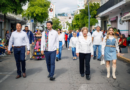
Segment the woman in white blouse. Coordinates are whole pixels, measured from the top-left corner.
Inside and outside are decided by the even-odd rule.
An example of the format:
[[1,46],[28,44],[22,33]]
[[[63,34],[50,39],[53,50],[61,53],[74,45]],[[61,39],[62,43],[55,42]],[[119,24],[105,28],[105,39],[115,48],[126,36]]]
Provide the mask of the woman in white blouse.
[[73,36],[70,40],[70,42],[69,47],[73,49],[72,50],[73,60],[76,60],[77,59],[76,52],[76,44],[78,39],[77,36],[76,32],[73,32]]
[[108,32],[106,36],[103,41],[102,46],[102,54],[104,57],[104,58],[106,61],[107,77],[108,79],[110,76],[110,61],[114,62],[113,63],[112,70],[112,75],[113,79],[116,79],[116,74],[115,76],[116,68],[116,63],[117,55],[120,55],[119,50],[118,42],[116,38],[115,37],[114,31],[112,27],[111,26],[108,30]]
[[58,29],[58,33],[59,43],[59,52],[56,56],[56,61],[61,60],[62,51],[62,47],[63,47],[65,42],[64,37],[65,36],[61,33],[61,29]]
[[87,27],[83,27],[82,30],[83,36],[80,36],[77,42],[76,47],[76,55],[79,56],[79,61],[80,65],[79,63],[81,77],[84,77],[84,61],[85,59],[86,67],[86,74],[85,72],[86,76],[86,79],[89,80],[90,80],[90,60],[93,55],[93,49],[92,40],[91,36],[87,36],[88,30],[88,28]]

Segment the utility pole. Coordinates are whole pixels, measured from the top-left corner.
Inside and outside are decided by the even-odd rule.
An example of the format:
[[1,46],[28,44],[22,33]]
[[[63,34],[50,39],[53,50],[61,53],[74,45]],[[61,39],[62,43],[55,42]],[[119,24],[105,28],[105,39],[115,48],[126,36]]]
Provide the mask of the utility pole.
[[90,33],[90,20],[91,16],[90,15],[89,4],[89,0],[87,0],[88,8],[88,30]]

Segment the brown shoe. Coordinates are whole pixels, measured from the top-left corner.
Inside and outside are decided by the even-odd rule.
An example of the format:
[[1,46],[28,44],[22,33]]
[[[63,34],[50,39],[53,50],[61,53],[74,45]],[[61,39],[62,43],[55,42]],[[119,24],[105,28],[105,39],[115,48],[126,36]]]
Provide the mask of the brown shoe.
[[18,79],[22,76],[18,75],[17,74],[16,79]]
[[23,73],[23,78],[26,78],[26,73]]

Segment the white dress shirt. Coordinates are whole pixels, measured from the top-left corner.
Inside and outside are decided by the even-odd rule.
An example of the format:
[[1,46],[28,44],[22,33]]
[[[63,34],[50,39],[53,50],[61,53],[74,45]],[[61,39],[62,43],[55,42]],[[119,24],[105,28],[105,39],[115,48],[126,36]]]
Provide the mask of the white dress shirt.
[[[81,32],[80,31],[79,36],[83,36],[83,33]],[[88,31],[87,36],[91,36],[91,33],[89,32]]]
[[[48,42],[48,51],[54,51],[58,49],[59,49],[59,40],[57,31],[52,29],[52,30],[49,31]],[[45,42],[46,44],[45,39],[45,30],[42,34],[41,43],[41,51],[44,51],[45,49]]]
[[26,33],[27,32],[22,31],[22,30],[19,32],[17,32],[17,30],[13,32],[12,32],[9,42],[8,50],[10,51],[10,50],[13,44],[13,46],[27,46],[27,49],[30,50],[30,46],[28,37]]
[[98,31],[94,31],[92,35],[93,39],[94,37],[93,41],[93,45],[101,45],[102,43],[103,35],[101,31],[97,32]]
[[58,34],[59,41],[62,41],[62,45],[66,44],[65,43],[65,40],[63,34],[61,33],[62,34]]
[[76,37],[72,37],[70,40],[69,46],[72,47],[76,47],[76,42],[77,44],[78,38]]
[[[102,44],[102,55],[104,55],[104,52],[106,44],[106,38],[105,36]],[[119,53],[119,49],[118,40],[116,38],[116,44],[115,44],[117,52]],[[116,37],[111,36],[113,37],[109,37],[110,40],[112,40]]]
[[77,43],[76,44],[76,53],[86,53],[84,54],[88,53],[92,53],[90,54],[93,55],[93,49],[92,38],[89,36],[88,35],[86,40],[83,36],[80,36],[78,39]]

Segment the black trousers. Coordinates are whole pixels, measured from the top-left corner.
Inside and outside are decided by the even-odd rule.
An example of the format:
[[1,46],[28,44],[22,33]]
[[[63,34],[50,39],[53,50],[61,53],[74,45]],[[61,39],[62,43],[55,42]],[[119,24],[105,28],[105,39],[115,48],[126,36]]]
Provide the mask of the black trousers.
[[67,49],[67,41],[65,41],[66,47]]
[[83,54],[85,53],[79,53],[79,62],[80,74],[84,74],[84,62],[85,60],[86,69],[85,73],[86,75],[90,75],[90,65],[91,53]]

